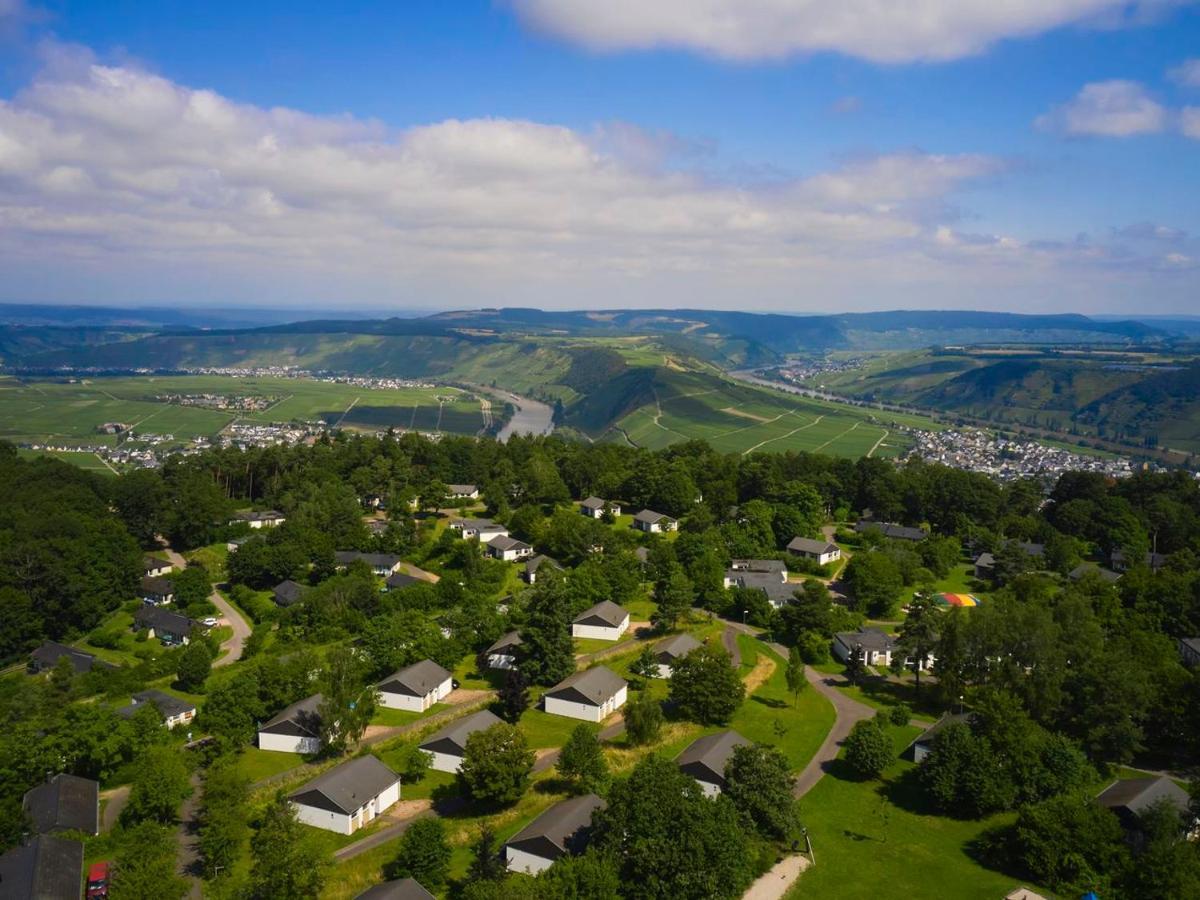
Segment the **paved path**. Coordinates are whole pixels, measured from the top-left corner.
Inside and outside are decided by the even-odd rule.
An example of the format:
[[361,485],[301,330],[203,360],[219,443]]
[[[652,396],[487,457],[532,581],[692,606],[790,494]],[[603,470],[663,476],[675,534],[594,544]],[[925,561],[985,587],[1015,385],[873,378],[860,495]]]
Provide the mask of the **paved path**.
[[201,864],[199,846],[199,828],[198,815],[201,780],[199,772],[193,772],[190,779],[191,792],[181,806],[179,813],[180,821],[177,832],[178,847],[177,856],[177,872],[189,881],[188,897],[197,900],[202,897],[201,886]]
[[629,636],[609,646],[588,654],[579,654],[575,657],[578,668],[586,668],[595,662],[627,651],[638,645],[643,640],[638,635],[641,631],[650,629],[650,622],[635,622],[631,621],[627,631]]
[[[809,683],[833,704],[835,711],[834,725],[815,755],[796,778],[795,795],[799,798],[808,792],[822,777],[836,758],[840,747],[852,728],[858,721],[874,718],[876,710],[849,697],[834,686],[845,679],[819,672],[811,667],[806,667],[805,673]],[[750,635],[757,635],[756,630],[740,623],[730,622],[726,625]],[[766,642],[767,646],[786,659],[789,651],[779,643]]]
[[[213,662],[213,667],[221,667],[234,663],[240,658],[244,644],[251,634],[251,626],[238,610],[229,603],[214,587],[209,599],[218,609],[225,623],[232,628],[232,635],[222,644],[223,654]],[[181,554],[168,547],[165,552],[174,567],[181,569],[186,568],[188,562]]]
[[794,854],[781,860],[766,873],[753,882],[744,894],[742,900],[782,900],[799,877],[812,863],[808,858],[799,854]]
[[737,630],[730,624],[726,624],[722,634],[722,644],[724,648],[730,655],[734,669],[741,667],[741,651],[737,641]]
[[128,800],[131,785],[122,785],[102,793],[100,797],[106,801],[102,814],[101,831],[105,833],[111,830],[115,825]]

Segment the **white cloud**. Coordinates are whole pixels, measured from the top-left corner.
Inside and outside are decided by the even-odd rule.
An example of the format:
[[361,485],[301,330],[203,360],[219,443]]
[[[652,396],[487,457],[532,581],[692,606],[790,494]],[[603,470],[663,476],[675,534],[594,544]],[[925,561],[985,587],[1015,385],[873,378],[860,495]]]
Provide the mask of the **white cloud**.
[[830,51],[884,63],[951,60],[977,54],[998,40],[1039,34],[1062,26],[1080,24],[1108,27],[1139,23],[1160,12],[1192,0],[916,0],[624,0],[506,0],[523,20],[539,30],[587,47],[605,51],[659,47],[680,48],[730,60],[781,59],[795,54]]
[[1169,70],[1168,75],[1172,80],[1186,87],[1200,87],[1200,58],[1192,58]]
[[1179,115],[1179,123],[1180,131],[1186,136],[1195,140],[1200,140],[1200,107],[1193,107],[1189,106],[1182,109]]
[[1121,137],[1160,132],[1168,125],[1168,111],[1150,96],[1144,87],[1136,82],[1124,80],[1110,80],[1086,84],[1071,101],[1038,118],[1035,124],[1042,129],[1058,131],[1073,136],[1096,136]]
[[[817,306],[983,303],[981,291],[1003,292],[1062,265],[1075,269],[1087,259],[1002,237],[962,234],[956,197],[964,188],[1004,175],[1009,164],[988,155],[907,152],[857,158],[823,172],[746,184],[677,162],[703,163],[710,147],[616,122],[585,131],[514,119],[447,120],[398,131],[377,122],[241,104],[210,91],[191,89],[131,67],[102,66],[68,53],[15,98],[0,102],[0,266],[4,299],[230,301],[385,304],[685,305],[796,308],[798,296]],[[1073,270],[1072,291],[1090,283]],[[1186,241],[1174,251],[1196,256]]]

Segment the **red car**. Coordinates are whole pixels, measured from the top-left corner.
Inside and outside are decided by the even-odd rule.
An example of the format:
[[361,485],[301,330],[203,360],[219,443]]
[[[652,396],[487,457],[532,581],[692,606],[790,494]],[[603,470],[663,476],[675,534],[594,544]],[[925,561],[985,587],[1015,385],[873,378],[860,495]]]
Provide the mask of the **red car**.
[[102,861],[93,864],[89,869],[87,879],[86,900],[103,900],[108,897],[108,888],[110,873],[110,862]]

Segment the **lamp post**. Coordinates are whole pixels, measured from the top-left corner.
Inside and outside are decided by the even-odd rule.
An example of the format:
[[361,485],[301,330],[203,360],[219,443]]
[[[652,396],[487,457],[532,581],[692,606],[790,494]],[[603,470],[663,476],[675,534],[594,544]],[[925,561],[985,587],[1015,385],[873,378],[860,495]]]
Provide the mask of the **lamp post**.
[[807,854],[810,858],[811,863],[815,866],[815,857],[812,848],[811,839],[808,832],[807,827],[802,826],[801,833],[805,841]]

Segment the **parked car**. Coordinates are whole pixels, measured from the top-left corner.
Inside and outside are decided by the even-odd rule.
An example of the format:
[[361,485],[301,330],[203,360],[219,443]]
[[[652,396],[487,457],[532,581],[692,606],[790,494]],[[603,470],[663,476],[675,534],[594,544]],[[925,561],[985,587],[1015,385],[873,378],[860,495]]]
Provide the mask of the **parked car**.
[[108,897],[108,889],[110,874],[110,864],[107,860],[94,863],[89,869],[87,877],[86,900],[103,900]]
[[202,620],[202,624],[206,627],[210,628],[218,626],[218,619],[211,617],[207,617]]

